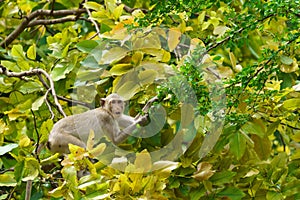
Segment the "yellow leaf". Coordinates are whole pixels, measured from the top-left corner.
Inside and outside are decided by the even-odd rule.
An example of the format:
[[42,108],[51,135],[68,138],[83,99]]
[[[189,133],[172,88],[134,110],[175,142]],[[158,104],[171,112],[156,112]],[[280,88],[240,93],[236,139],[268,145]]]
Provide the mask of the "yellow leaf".
[[143,150],[142,152],[138,153],[137,153],[135,162],[134,163],[134,164],[137,170],[138,169],[143,169],[144,172],[149,172],[147,171],[151,170],[152,166],[152,161],[151,156],[148,152],[147,150]]
[[34,44],[30,46],[27,51],[27,57],[33,60],[37,59],[36,58],[36,45]]
[[91,129],[88,137],[86,149],[89,150],[93,149],[94,143],[95,143],[94,139],[95,141],[95,135],[93,130]]
[[101,60],[100,59],[99,64],[111,64],[115,62],[120,60],[126,56],[129,51],[129,50],[124,48],[118,47],[114,47],[108,50],[109,51],[104,51]]
[[141,61],[143,60],[143,53],[141,51],[137,51],[133,54],[132,59],[132,61],[135,66],[139,66]]
[[126,82],[121,86],[117,89],[113,91],[117,93],[121,96],[126,100],[130,99],[137,93],[139,89],[139,84],[138,86],[137,82],[133,81],[128,81]]
[[29,137],[25,135],[22,135],[20,141],[19,140],[19,145],[21,148],[28,147],[30,145],[30,141],[31,142]]
[[106,148],[106,144],[104,143],[102,143],[98,145],[94,148],[89,151],[89,152],[93,157],[97,157],[101,155],[104,151]]
[[201,24],[204,22],[206,12],[204,11],[203,11],[199,14],[198,19],[198,23]]
[[231,52],[229,52],[229,55],[232,67],[236,66],[236,59],[233,53]]
[[103,10],[104,7],[102,7],[104,6],[95,2],[90,1],[88,2],[87,2],[83,4],[85,8],[90,9],[97,11]]
[[116,76],[122,75],[126,73],[132,69],[133,68],[132,64],[126,63],[124,64],[117,64],[112,67],[109,72],[112,75],[118,75]]
[[140,79],[140,84],[143,85],[149,84],[154,82],[155,79],[157,75],[157,71],[150,69],[142,71],[138,74],[139,81]]
[[118,20],[122,14],[124,6],[124,4],[122,4],[118,6],[113,10],[113,15],[115,20]]
[[300,106],[300,99],[292,98],[294,99],[289,99],[283,102],[283,108],[287,109],[288,110],[294,110],[299,108]]
[[173,28],[169,30],[168,39],[168,43],[169,51],[171,52],[176,48],[180,41],[181,33],[178,29]]
[[216,35],[220,36],[224,35],[224,34],[229,28],[225,26],[216,26],[214,29],[213,34]]

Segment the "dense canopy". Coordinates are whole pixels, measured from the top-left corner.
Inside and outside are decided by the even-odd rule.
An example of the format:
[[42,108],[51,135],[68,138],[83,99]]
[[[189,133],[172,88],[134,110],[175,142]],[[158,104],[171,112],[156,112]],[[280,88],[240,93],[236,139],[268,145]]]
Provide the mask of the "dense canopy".
[[[217,199],[265,199],[269,200],[300,199],[300,127],[299,123],[300,91],[299,67],[300,53],[300,13],[298,0],[255,0],[251,1],[189,0],[150,1],[146,0],[49,0],[1,0],[0,5],[0,199]],[[114,92],[120,94],[127,101],[126,114],[133,116],[145,114],[142,108],[154,97],[158,97],[149,110],[149,124],[139,127],[119,146],[109,145],[105,143],[95,144],[90,138],[86,149],[70,144],[70,155],[53,154],[46,146],[48,136],[55,122],[62,118],[100,106],[100,99]],[[107,162],[107,150],[113,152],[114,160]],[[85,177],[78,174],[86,170]]]

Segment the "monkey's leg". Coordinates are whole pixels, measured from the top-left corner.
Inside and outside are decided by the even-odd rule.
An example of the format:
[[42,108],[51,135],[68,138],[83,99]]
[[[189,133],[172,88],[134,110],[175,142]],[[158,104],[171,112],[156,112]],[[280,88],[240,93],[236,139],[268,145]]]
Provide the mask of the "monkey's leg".
[[69,149],[68,144],[72,144],[85,148],[86,146],[86,144],[82,141],[76,137],[72,135],[66,134],[60,134],[59,136],[58,134],[54,141],[49,141],[49,146],[51,151],[55,152],[64,153],[69,153]]

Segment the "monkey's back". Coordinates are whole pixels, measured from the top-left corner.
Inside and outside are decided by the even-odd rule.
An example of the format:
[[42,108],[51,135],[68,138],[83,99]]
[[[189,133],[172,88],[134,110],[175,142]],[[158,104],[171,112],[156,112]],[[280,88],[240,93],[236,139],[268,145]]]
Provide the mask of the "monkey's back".
[[67,135],[71,135],[77,138],[86,143],[89,135],[92,130],[95,134],[95,142],[99,141],[103,136],[108,136],[111,140],[110,132],[113,127],[117,127],[116,123],[117,123],[110,112],[102,108],[95,108],[97,109],[90,110],[83,113],[79,114],[72,115],[62,119],[55,123],[49,135],[49,142],[54,141],[58,134]]

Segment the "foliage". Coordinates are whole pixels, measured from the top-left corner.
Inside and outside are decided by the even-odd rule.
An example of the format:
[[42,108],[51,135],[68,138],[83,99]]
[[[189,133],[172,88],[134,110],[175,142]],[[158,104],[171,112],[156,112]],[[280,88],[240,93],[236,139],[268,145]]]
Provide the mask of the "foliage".
[[[299,97],[300,22],[299,1],[229,1],[175,0],[163,1],[125,0],[120,3],[114,0],[96,1],[32,1],[25,0],[13,1],[0,1],[0,59],[0,145],[0,199],[198,199],[299,199],[300,183],[300,154]],[[151,121],[149,126],[138,128],[136,137],[131,136],[118,148],[121,154],[125,152],[128,160],[121,156],[111,162],[105,153],[112,149],[108,142],[94,145],[91,139],[86,150],[70,144],[71,153],[63,157],[57,154],[53,155],[47,148],[42,146],[47,140],[53,124],[65,115],[69,115],[99,106],[99,98],[116,91],[129,101],[127,112],[133,116],[141,112],[143,106],[155,95],[160,99],[149,111]],[[90,173],[80,175],[85,169]]]

